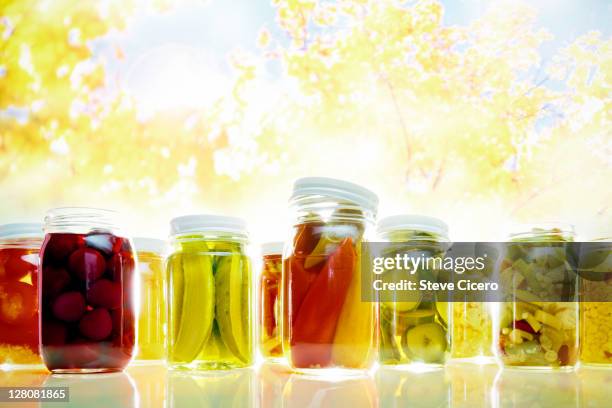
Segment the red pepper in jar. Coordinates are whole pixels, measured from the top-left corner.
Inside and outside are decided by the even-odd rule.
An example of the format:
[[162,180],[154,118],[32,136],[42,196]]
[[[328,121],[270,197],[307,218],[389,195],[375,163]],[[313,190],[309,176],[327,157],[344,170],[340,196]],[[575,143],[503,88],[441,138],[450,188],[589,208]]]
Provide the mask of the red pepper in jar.
[[353,274],[356,255],[351,238],[345,238],[335,252],[330,255],[306,294],[302,303],[297,312],[293,320],[291,343],[291,355],[293,363],[296,367],[328,366],[331,359],[332,345],[337,324]]

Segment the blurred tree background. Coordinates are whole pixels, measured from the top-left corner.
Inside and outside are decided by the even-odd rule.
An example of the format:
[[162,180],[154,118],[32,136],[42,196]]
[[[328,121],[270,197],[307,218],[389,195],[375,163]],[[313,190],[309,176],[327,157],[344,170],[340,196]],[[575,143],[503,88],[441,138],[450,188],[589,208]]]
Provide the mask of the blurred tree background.
[[[188,6],[212,14],[228,32],[239,29],[218,12],[218,1],[89,1],[0,1],[0,222],[42,218],[45,209],[59,205],[90,205],[117,208],[130,215],[130,228],[137,235],[164,235],[169,217],[189,212],[221,212],[248,217],[258,239],[282,238],[286,226],[278,222],[278,214],[285,210],[293,179],[309,174],[345,178],[373,188],[381,196],[381,213],[422,212],[448,220],[454,239],[496,239],[509,222],[554,221],[573,222],[584,235],[609,233],[612,225],[612,101],[610,93],[612,70],[612,39],[595,26],[556,48],[550,56],[543,51],[555,36],[539,23],[538,9],[516,2],[493,2],[465,25],[445,23],[446,3],[437,1],[357,0],[275,0],[256,4],[272,16],[247,43],[207,55],[203,60],[187,46],[172,44],[135,57],[121,40],[130,37],[131,27]],[[227,32],[218,31],[214,40],[194,38],[203,49],[212,48]],[[176,22],[173,31],[184,29]]]

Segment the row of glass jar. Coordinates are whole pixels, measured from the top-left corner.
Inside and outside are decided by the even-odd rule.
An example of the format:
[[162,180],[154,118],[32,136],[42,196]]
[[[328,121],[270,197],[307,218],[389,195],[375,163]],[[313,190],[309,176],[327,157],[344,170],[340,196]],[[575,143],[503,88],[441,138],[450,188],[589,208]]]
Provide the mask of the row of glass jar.
[[[137,304],[141,306],[139,330],[140,358],[162,359],[167,351],[167,362],[175,368],[206,369],[250,366],[254,360],[251,265],[246,252],[248,237],[244,221],[235,218],[197,215],[174,218],[171,223],[171,252],[166,262],[165,283],[159,242],[143,241],[138,256],[142,279],[135,279],[135,255],[130,242],[118,229],[111,211],[69,208],[50,211],[44,223],[46,235],[40,251],[40,268],[36,259],[40,243],[25,231],[6,230],[0,261],[0,297],[4,338],[0,340],[0,362],[17,362],[35,357],[38,346],[38,323],[40,319],[40,351],[49,370],[59,372],[120,370],[131,360],[136,339]],[[443,364],[449,357],[462,358],[490,356],[493,348],[505,364],[536,366],[572,366],[577,357],[577,303],[513,302],[499,306],[499,330],[489,330],[493,320],[485,302],[447,303],[425,296],[414,302],[361,302],[361,243],[368,239],[376,217],[378,198],[364,187],[333,179],[307,178],[296,181],[291,201],[294,218],[293,230],[281,257],[280,246],[266,246],[260,293],[261,350],[265,357],[286,356],[293,369],[308,370],[329,367],[367,369],[373,364],[380,344],[379,359],[384,364],[426,363]],[[428,217],[400,216],[381,220],[378,228],[380,239],[429,245],[448,239],[446,224]],[[583,305],[583,362],[610,363],[610,309],[606,303],[589,304]],[[556,231],[539,231],[545,239],[572,239]]]
[[[138,258],[133,248],[133,242],[119,229],[112,211],[83,208],[62,208],[49,211],[44,224],[31,223],[0,225],[0,366],[28,366],[44,364],[53,372],[91,372],[120,370],[133,359],[137,336],[139,340],[138,359],[162,359],[165,355],[165,298],[163,282],[163,253],[164,241],[142,238],[135,239],[138,250]],[[138,309],[142,311],[137,326]]]
[[[605,262],[601,262],[605,270],[598,270],[584,280],[586,286],[593,280],[605,287],[605,302],[577,302],[577,287],[563,287],[571,292],[566,301],[543,301],[528,295],[538,288],[540,293],[551,292],[541,299],[553,299],[558,286],[554,278],[570,264],[562,251],[555,250],[556,244],[574,241],[574,229],[549,226],[513,234],[510,238],[516,253],[510,252],[501,265],[500,279],[522,277],[523,282],[516,282],[509,301],[494,303],[440,299],[436,293],[423,291],[409,301],[364,302],[361,295],[370,290],[363,280],[361,268],[371,263],[362,263],[362,243],[376,236],[371,232],[376,217],[377,199],[373,193],[359,186],[334,180],[316,178],[297,180],[291,201],[295,217],[293,231],[281,254],[279,248],[274,254],[271,246],[264,247],[264,271],[260,281],[262,326],[260,344],[264,357],[285,357],[292,368],[307,372],[321,368],[368,369],[376,359],[384,365],[425,364],[440,365],[451,359],[480,361],[495,357],[504,365],[532,367],[573,367],[579,359],[585,364],[612,364],[612,305],[610,297],[612,286],[612,254],[608,244],[604,248]],[[439,256],[448,240],[448,228],[442,221],[426,216],[400,215],[379,220],[376,230],[378,241],[399,243],[402,252],[420,251]]]

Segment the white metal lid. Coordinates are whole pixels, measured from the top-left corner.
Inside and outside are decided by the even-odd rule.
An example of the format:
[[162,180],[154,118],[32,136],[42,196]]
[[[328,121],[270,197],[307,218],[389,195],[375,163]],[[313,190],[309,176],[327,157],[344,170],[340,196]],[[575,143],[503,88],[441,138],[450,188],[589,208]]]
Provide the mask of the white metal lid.
[[44,236],[43,227],[43,223],[12,223],[8,224],[0,225],[0,239],[7,238],[24,238],[28,237],[43,238]]
[[273,255],[279,255],[283,254],[284,242],[268,242],[261,245],[261,250],[262,256]]
[[440,236],[447,237],[448,233],[448,225],[443,221],[437,218],[423,215],[413,214],[402,214],[383,218],[378,222],[377,231],[379,234],[402,230],[415,230],[428,232],[440,235]]
[[193,232],[226,232],[247,235],[247,227],[246,223],[243,219],[234,217],[216,215],[202,214],[196,214],[177,217],[171,220],[171,235]]
[[136,252],[151,252],[163,255],[166,250],[166,241],[159,239],[150,238],[142,237],[134,237],[133,240]]
[[351,201],[365,208],[375,212],[377,208],[379,201],[378,197],[375,193],[368,189],[359,185],[346,181],[337,179],[322,177],[307,177],[298,179],[294,183],[291,200],[308,195],[316,195],[327,196]]

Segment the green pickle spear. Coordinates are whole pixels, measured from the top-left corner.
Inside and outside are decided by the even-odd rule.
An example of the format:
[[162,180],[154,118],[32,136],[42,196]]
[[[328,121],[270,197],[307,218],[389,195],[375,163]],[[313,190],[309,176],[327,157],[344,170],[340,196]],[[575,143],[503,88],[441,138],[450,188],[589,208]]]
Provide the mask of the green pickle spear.
[[211,256],[200,254],[187,253],[182,255],[183,292],[181,316],[178,331],[171,351],[173,360],[188,363],[196,358],[207,341],[211,333],[214,316],[214,310],[215,288]]
[[238,254],[232,254],[221,258],[217,266],[215,277],[215,285],[217,293],[216,300],[216,306],[217,322],[223,341],[228,348],[241,362],[246,363],[250,362],[250,334],[248,330],[248,296],[248,270],[242,256]]

